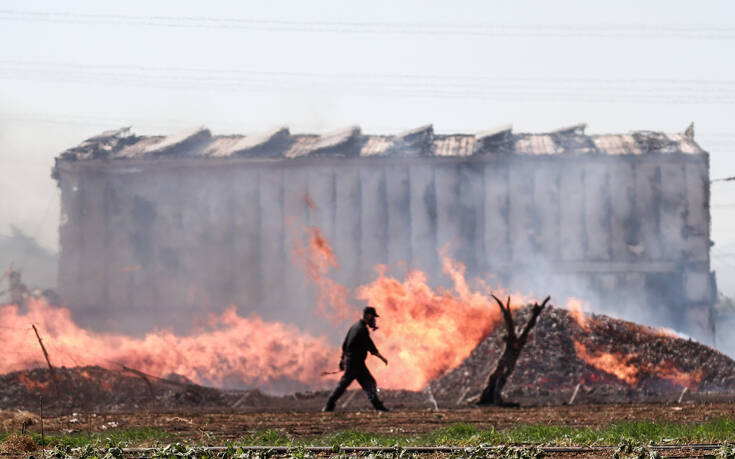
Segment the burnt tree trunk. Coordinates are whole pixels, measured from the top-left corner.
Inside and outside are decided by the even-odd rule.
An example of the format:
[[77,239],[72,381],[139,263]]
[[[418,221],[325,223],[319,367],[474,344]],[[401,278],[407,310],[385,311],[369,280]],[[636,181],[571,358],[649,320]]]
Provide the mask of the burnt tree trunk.
[[482,393],[477,405],[508,405],[502,401],[501,393],[511,374],[514,369],[519,356],[531,330],[534,327],[539,315],[551,297],[547,297],[541,304],[535,303],[532,306],[532,313],[531,317],[524,327],[520,335],[516,335],[515,328],[510,308],[510,297],[508,297],[506,304],[493,295],[492,296],[499,306],[503,315],[507,331],[507,335],[503,338],[505,342],[505,348],[497,364],[495,369],[489,376],[485,388]]

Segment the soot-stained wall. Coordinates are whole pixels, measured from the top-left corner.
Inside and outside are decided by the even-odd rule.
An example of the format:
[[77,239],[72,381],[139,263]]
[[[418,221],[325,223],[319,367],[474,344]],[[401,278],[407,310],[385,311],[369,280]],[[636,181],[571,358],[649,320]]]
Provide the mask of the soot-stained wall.
[[302,266],[292,258],[292,250],[306,225],[319,227],[332,245],[341,265],[329,276],[350,289],[376,278],[375,265],[386,264],[397,277],[413,268],[425,271],[434,285],[449,285],[441,272],[441,251],[466,265],[469,277],[480,276],[497,285],[563,301],[566,296],[582,297],[596,310],[654,325],[671,327],[709,343],[712,338],[711,307],[715,290],[709,262],[708,159],[706,154],[598,154],[536,155],[516,154],[414,157],[201,158],[57,161],[56,173],[62,193],[60,293],[77,321],[96,328],[140,332],[163,326],[185,331],[209,313],[219,313],[232,304],[244,315],[254,311],[263,318],[298,323],[315,332],[330,332],[332,326],[314,319],[315,294]]

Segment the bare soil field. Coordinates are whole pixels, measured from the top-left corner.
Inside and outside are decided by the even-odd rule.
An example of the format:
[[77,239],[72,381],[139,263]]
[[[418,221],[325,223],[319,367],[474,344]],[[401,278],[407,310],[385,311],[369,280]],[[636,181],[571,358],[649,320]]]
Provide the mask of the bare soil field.
[[[303,411],[218,413],[193,412],[76,413],[44,419],[46,432],[100,432],[118,429],[153,427],[170,432],[181,438],[193,438],[203,436],[215,437],[221,440],[234,440],[242,436],[270,429],[292,436],[305,439],[339,431],[356,431],[383,434],[421,434],[459,423],[471,424],[479,428],[505,429],[522,424],[539,424],[597,428],[617,421],[647,421],[685,423],[697,423],[715,419],[735,417],[735,403],[691,403],[677,404],[625,404],[504,408],[496,407],[434,411],[430,410],[396,410],[382,414],[371,410],[351,410],[328,413]],[[4,411],[0,420],[5,426],[12,428],[14,412]],[[39,424],[28,427],[32,431],[39,430]]]

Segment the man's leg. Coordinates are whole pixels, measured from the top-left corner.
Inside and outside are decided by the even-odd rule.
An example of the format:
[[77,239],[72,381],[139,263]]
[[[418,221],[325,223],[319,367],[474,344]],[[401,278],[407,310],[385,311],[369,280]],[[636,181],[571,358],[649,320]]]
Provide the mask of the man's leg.
[[322,411],[334,411],[336,401],[343,395],[347,388],[352,382],[355,378],[354,374],[350,370],[350,368],[346,368],[346,369],[339,381],[337,385],[330,395],[327,401],[325,406]]
[[388,411],[383,404],[378,395],[376,382],[374,378],[366,367],[364,367],[357,373],[357,380],[366,394],[369,400],[375,409],[381,411]]

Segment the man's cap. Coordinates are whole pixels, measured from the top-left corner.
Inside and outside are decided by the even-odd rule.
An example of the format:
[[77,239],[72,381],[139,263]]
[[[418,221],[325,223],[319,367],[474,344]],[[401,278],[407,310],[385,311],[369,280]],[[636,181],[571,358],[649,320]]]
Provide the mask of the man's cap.
[[368,313],[372,313],[375,317],[379,317],[375,308],[370,306],[368,306],[363,309],[363,315]]

